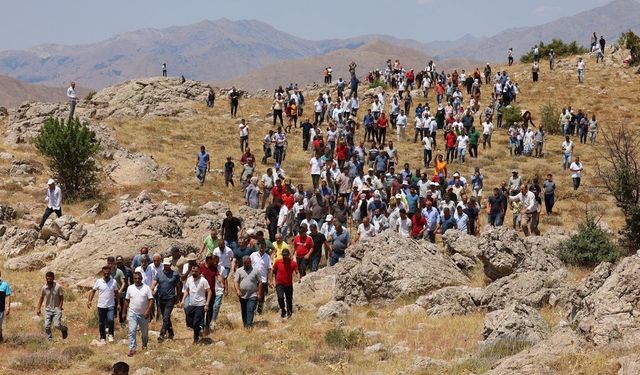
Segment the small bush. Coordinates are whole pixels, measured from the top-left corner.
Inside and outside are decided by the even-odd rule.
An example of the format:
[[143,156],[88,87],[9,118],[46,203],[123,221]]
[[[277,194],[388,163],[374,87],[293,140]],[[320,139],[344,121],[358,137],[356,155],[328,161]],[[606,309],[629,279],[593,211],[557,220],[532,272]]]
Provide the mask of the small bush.
[[88,102],[92,100],[96,93],[96,91],[91,91],[85,96],[84,101],[87,102]]
[[608,234],[603,231],[598,225],[597,220],[588,213],[584,220],[579,224],[577,233],[567,240],[560,244],[559,257],[565,263],[578,266],[594,266],[602,262],[615,262],[621,255],[620,251],[611,241]]
[[447,373],[457,374],[476,373],[483,373],[493,368],[496,362],[503,358],[509,357],[518,353],[523,350],[533,346],[530,342],[518,340],[501,340],[490,346],[483,348],[478,355],[462,362],[457,362],[449,368]]
[[640,38],[630,30],[629,31],[622,33],[619,39],[618,43],[625,48],[630,50],[631,59],[630,66],[635,66],[640,65]]
[[[553,39],[550,43],[545,45],[542,41],[538,44],[541,59],[547,59],[550,51],[553,48],[556,58],[565,56],[576,55],[584,54],[589,52],[588,49],[578,45],[576,41],[569,43],[565,43],[564,41],[557,39]],[[533,49],[519,59],[522,61],[520,62],[529,63],[533,62],[534,58]]]
[[71,363],[68,358],[55,351],[43,351],[30,353],[19,358],[11,364],[11,367],[17,370],[23,371],[46,370],[52,370],[65,369],[70,367]]
[[369,84],[368,88],[370,89],[378,87],[382,87],[384,90],[388,89],[388,85],[382,80],[379,79],[369,82]]
[[45,335],[41,334],[19,332],[14,335],[5,338],[4,344],[8,346],[15,348],[28,348],[32,350],[41,350],[47,348],[49,345],[49,341],[47,340]]
[[508,126],[513,124],[523,122],[521,108],[516,105],[510,105],[503,108],[502,109],[503,122]]
[[326,332],[325,337],[325,342],[330,346],[334,348],[346,349],[350,349],[355,347],[360,346],[364,343],[364,335],[362,331],[358,329],[354,330],[347,331],[341,328],[336,328],[330,330]]
[[348,363],[351,361],[352,357],[351,353],[344,351],[330,351],[317,349],[309,358],[309,361],[316,364],[324,364]]
[[85,125],[80,123],[78,118],[69,121],[51,118],[45,122],[38,137],[34,140],[34,144],[37,149],[48,161],[49,167],[62,188],[66,198],[87,198],[95,195],[98,183],[96,162],[94,158],[100,148],[100,141],[95,139],[95,134]]
[[553,135],[561,134],[562,131],[559,122],[560,112],[554,103],[548,102],[540,106],[540,126],[543,127],[546,134]]

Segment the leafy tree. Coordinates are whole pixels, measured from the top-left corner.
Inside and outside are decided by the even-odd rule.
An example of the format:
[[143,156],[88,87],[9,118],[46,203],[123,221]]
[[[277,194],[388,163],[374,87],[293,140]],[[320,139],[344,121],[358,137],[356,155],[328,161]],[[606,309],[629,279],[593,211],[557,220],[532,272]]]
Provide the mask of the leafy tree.
[[560,127],[559,120],[560,112],[556,106],[552,102],[548,102],[541,105],[540,110],[540,124],[544,129],[547,135],[548,134],[554,135],[561,134],[562,131]]
[[522,114],[520,107],[516,105],[510,105],[502,108],[502,115],[503,123],[509,126],[516,123],[520,123],[523,121]]
[[567,240],[561,243],[558,255],[561,260],[566,263],[578,266],[594,266],[602,262],[614,262],[621,256],[621,252],[611,241],[609,235],[600,228],[597,221],[594,217],[587,213],[584,221],[579,224],[577,233]]
[[58,181],[66,196],[71,199],[86,198],[95,195],[98,183],[96,162],[94,158],[100,148],[100,142],[94,139],[95,135],[88,127],[80,122],[78,118],[65,122],[65,119],[51,118],[44,124],[38,137],[34,140],[34,144],[37,149],[47,160],[54,177]]
[[[556,57],[560,57],[574,55],[584,54],[589,52],[588,49],[578,45],[576,41],[567,44],[563,41],[558,39],[552,39],[551,43],[545,45],[542,41],[538,44],[540,56],[543,59],[547,59],[550,51],[553,49]],[[532,49],[530,52],[521,56],[520,60],[525,63],[529,63],[534,61],[534,54]]]
[[622,33],[619,39],[618,43],[623,47],[630,50],[631,60],[629,65],[634,66],[640,65],[640,38],[630,30],[629,31]]

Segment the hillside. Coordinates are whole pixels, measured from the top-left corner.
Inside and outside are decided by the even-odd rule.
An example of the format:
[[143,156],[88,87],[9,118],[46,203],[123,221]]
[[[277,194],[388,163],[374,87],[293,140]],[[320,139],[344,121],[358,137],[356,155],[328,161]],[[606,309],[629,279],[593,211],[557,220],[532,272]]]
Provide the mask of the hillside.
[[[297,83],[302,87],[307,84],[316,82],[321,83],[323,79],[323,68],[330,65],[334,70],[334,81],[340,77],[349,80],[348,65],[352,60],[358,63],[357,73],[361,79],[369,71],[377,69],[384,70],[387,59],[399,59],[406,69],[422,70],[431,57],[413,48],[399,46],[393,43],[380,40],[373,40],[355,49],[342,49],[323,55],[304,59],[283,61],[242,75],[234,79],[216,83],[221,87],[234,86],[253,91],[261,89],[271,90],[279,85],[286,85],[290,83]],[[464,68],[468,69],[477,65],[465,59],[453,59],[439,62],[438,67],[444,69]]]
[[[13,78],[4,75],[0,75],[0,106],[9,107],[16,106],[21,103],[27,101],[58,102],[66,100],[66,87],[50,87],[42,85],[31,84],[25,83]],[[83,91],[77,91],[79,95],[82,95]]]
[[508,48],[513,48],[516,58],[530,51],[533,46],[541,41],[548,42],[555,38],[570,42],[576,40],[579,45],[589,46],[591,33],[596,32],[599,38],[602,34],[609,43],[615,42],[622,32],[629,30],[640,32],[640,3],[634,0],[616,0],[605,5],[571,16],[562,18],[538,26],[509,29],[490,37],[478,38],[468,35],[454,41],[443,41],[426,43],[424,48],[438,59],[446,59],[454,57],[462,57],[490,61],[506,61]]

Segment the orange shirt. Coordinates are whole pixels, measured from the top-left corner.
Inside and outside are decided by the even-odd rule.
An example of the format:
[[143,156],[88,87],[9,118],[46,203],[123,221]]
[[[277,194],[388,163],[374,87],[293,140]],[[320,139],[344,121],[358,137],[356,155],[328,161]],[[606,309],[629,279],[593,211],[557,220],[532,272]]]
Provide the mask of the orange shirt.
[[446,176],[446,167],[447,165],[445,161],[439,162],[437,159],[434,163],[434,175],[436,176],[442,173],[445,178]]

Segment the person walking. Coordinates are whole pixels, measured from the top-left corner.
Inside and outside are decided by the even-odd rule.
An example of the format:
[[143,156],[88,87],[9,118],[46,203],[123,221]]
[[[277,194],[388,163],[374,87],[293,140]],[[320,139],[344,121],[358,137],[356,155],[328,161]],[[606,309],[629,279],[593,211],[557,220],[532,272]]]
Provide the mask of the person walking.
[[338,261],[346,256],[346,250],[350,244],[350,240],[351,240],[349,232],[345,230],[342,224],[339,220],[335,219],[333,223],[335,228],[333,232],[327,237],[331,244],[330,249],[328,261],[329,266],[334,266]]
[[110,277],[111,267],[107,265],[102,267],[103,277],[96,280],[92,289],[89,294],[87,308],[90,309],[96,292],[98,293],[98,300],[97,305],[99,324],[100,343],[104,344],[107,338],[109,343],[114,343],[114,323],[115,299],[119,298],[119,294],[116,281]]
[[312,254],[314,247],[313,240],[311,236],[307,235],[307,227],[305,224],[301,224],[299,233],[294,237],[293,242],[293,248],[295,252],[296,261],[301,278],[306,275],[306,271],[310,266],[310,258]]
[[64,299],[63,289],[55,281],[55,274],[49,270],[45,275],[46,284],[41,288],[41,292],[36,313],[37,316],[41,316],[42,303],[45,302],[45,318],[44,325],[45,333],[50,341],[53,339],[52,329],[52,323],[54,328],[60,330],[63,339],[68,338],[68,328],[62,324],[62,314]]
[[128,356],[131,357],[136,354],[137,346],[137,341],[136,339],[138,327],[140,329],[143,351],[147,348],[148,343],[149,323],[150,315],[154,305],[154,298],[150,287],[143,283],[143,275],[140,271],[135,271],[133,277],[134,283],[127,288],[125,299],[125,310],[128,311],[128,323],[129,349]]
[[210,156],[206,151],[204,145],[201,144],[200,151],[197,155],[196,169],[197,173],[197,177],[201,187],[204,184],[207,172],[210,171]]
[[531,68],[532,75],[532,79],[534,83],[539,81],[539,63],[536,61],[534,61]]
[[75,82],[70,82],[70,86],[67,90],[67,95],[69,103],[69,115],[68,120],[69,122],[74,119],[75,110],[78,99],[77,96],[75,89]]
[[260,274],[260,280],[262,284],[262,293],[261,298],[258,298],[256,312],[262,316],[265,298],[268,293],[268,287],[273,285],[269,285],[269,281],[271,277],[272,267],[272,261],[267,249],[266,243],[264,240],[258,243],[258,251],[251,254],[250,257],[252,265],[252,268],[258,270]]
[[215,92],[210,88],[207,95],[207,105],[209,108],[213,108],[215,101]]
[[248,329],[252,328],[253,324],[254,313],[258,299],[262,297],[262,291],[263,285],[261,279],[260,270],[252,268],[252,263],[249,256],[243,256],[243,266],[236,271],[235,276],[235,281],[234,285],[236,293],[239,299],[242,319],[244,327]]
[[508,197],[510,202],[521,202],[521,227],[525,236],[529,236],[531,232],[536,235],[541,235],[537,227],[539,219],[539,204],[534,193],[530,190],[526,184],[522,184],[520,187],[520,191],[517,195]]
[[216,320],[221,306],[223,297],[225,293],[224,279],[222,277],[222,272],[223,268],[219,265],[219,258],[217,255],[209,254],[206,257],[204,262],[200,264],[201,275],[206,279],[210,287],[215,292],[209,302],[207,311],[204,318],[204,335],[208,336],[211,329],[211,322]]
[[578,189],[580,185],[581,181],[581,175],[583,170],[583,166],[581,162],[580,161],[580,157],[576,156],[575,160],[571,164],[569,170],[570,168],[571,175],[573,182],[573,187],[574,191]]
[[186,326],[193,329],[193,343],[198,345],[200,338],[201,324],[209,308],[212,297],[212,291],[208,282],[201,274],[199,265],[194,265],[191,269],[191,276],[188,277],[185,284],[185,292],[181,304],[184,306],[187,296],[189,296],[189,304],[185,309]]
[[48,185],[47,194],[45,200],[47,203],[47,207],[44,213],[38,228],[38,230],[41,230],[49,216],[54,212],[58,218],[62,216],[61,204],[62,200],[62,195],[60,187],[56,183],[54,179],[49,179],[47,183]]
[[234,86],[232,88],[228,95],[230,106],[231,117],[234,118],[237,116],[237,110],[238,110],[240,94],[239,93]]
[[163,77],[167,77],[167,64],[165,63],[163,63],[161,69],[162,67],[162,75]]
[[286,249],[282,251],[282,259],[278,259],[273,266],[273,275],[270,283],[275,285],[278,303],[281,311],[281,318],[291,318],[293,311],[293,273],[297,274],[299,277],[298,264],[290,258],[290,250]]
[[9,316],[11,312],[11,298],[12,292],[9,284],[6,280],[2,280],[0,271],[0,343],[3,342],[3,324],[4,318]]
[[547,179],[543,182],[544,200],[546,212],[547,215],[551,215],[553,207],[555,203],[555,195],[556,185],[553,179],[552,174],[548,174]]
[[241,152],[243,153],[244,152],[245,148],[249,146],[249,127],[245,119],[241,119],[239,126],[240,146]]
[[158,339],[159,342],[164,341],[168,333],[168,339],[173,339],[174,335],[171,319],[171,315],[178,295],[180,291],[180,274],[172,269],[172,258],[164,258],[162,264],[163,268],[162,271],[156,273],[151,289],[157,290],[159,310],[162,316],[162,325]]
[[578,60],[577,64],[578,80],[579,84],[584,84],[584,72],[585,64],[581,56]]
[[574,145],[569,136],[566,136],[564,141],[562,145],[563,155],[563,163],[562,161],[563,172],[567,170],[566,169],[570,167]]

